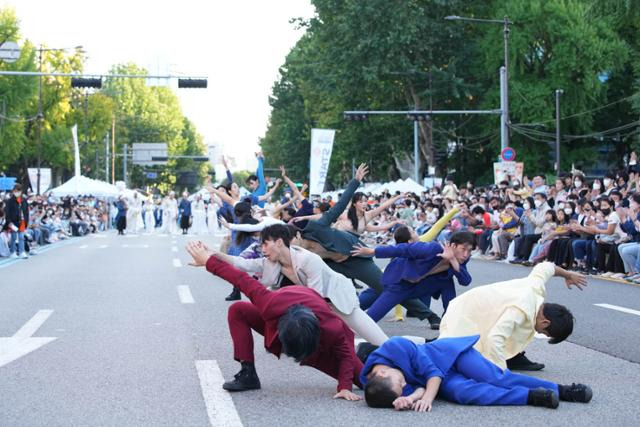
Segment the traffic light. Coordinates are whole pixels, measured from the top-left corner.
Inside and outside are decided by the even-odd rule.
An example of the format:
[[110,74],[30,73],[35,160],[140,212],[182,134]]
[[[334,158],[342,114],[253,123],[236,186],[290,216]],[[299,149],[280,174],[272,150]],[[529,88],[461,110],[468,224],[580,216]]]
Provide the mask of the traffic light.
[[71,80],[71,87],[74,88],[98,88],[98,89],[102,87],[102,78],[83,78],[73,77]]
[[366,113],[361,113],[343,112],[343,117],[345,121],[365,121],[367,120],[369,115]]
[[178,88],[207,88],[207,79],[178,79]]
[[407,115],[407,119],[414,121],[426,121],[430,119],[429,115],[425,113],[419,113],[409,112]]

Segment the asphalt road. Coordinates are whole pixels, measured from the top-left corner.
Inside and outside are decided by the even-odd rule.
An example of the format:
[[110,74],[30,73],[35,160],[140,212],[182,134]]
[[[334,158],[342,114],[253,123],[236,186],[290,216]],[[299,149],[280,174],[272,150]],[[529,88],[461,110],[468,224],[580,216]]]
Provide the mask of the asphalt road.
[[[595,397],[589,405],[563,403],[558,410],[524,407],[468,407],[437,401],[431,414],[369,409],[363,402],[334,401],[335,381],[310,368],[299,367],[284,357],[281,361],[263,351],[260,337],[256,336],[256,363],[263,390],[230,395],[220,390],[219,382],[230,379],[239,369],[233,360],[226,319],[228,284],[200,269],[188,267],[184,243],[196,237],[147,235],[124,237],[108,234],[70,240],[28,260],[0,261],[0,426],[115,425],[386,425],[432,421],[442,425],[501,425],[521,423],[526,418],[531,425],[637,425],[636,403],[640,397],[640,287],[591,279],[587,291],[567,290],[558,278],[548,283],[548,300],[568,304],[578,321],[570,342],[553,346],[535,339],[527,352],[531,359],[548,364],[545,370],[535,375],[560,383],[583,382],[592,385]],[[469,264],[474,286],[526,275],[528,268],[474,260]],[[412,319],[400,323],[380,322],[389,335],[435,336],[425,323]],[[220,237],[208,236],[202,240],[214,244]],[[437,300],[432,306],[438,313],[442,310]],[[619,310],[593,305],[606,304]]]

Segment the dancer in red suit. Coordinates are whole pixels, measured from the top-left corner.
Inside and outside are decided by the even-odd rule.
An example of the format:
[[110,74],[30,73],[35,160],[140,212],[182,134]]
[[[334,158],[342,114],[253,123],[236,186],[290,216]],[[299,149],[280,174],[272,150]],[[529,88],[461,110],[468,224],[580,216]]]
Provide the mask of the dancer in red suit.
[[293,358],[302,365],[311,366],[338,380],[337,393],[334,397],[349,400],[361,400],[359,396],[352,392],[352,383],[360,387],[359,375],[363,365],[356,355],[354,348],[354,333],[330,308],[326,301],[314,290],[300,286],[290,286],[274,291],[269,291],[261,283],[235,267],[217,258],[200,242],[190,242],[186,249],[193,258],[192,266],[205,266],[208,271],[236,286],[251,302],[237,302],[230,306],[228,313],[228,321],[234,348],[234,358],[241,363],[241,369],[233,381],[226,382],[222,387],[229,391],[242,391],[260,388],[260,382],[255,370],[252,329],[264,336],[265,349],[279,358],[282,353]]

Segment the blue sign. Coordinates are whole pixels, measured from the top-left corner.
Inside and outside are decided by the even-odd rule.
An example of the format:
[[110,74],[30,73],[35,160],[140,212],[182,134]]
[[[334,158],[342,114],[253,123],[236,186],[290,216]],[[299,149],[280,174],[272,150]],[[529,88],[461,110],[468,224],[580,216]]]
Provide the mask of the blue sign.
[[16,179],[18,178],[12,177],[0,177],[0,191],[3,191],[12,190],[15,185]]
[[158,174],[156,173],[158,172],[147,172],[146,175],[147,178],[150,179],[156,179]]
[[516,157],[516,152],[513,148],[509,147],[506,147],[506,148],[502,150],[501,155],[502,160],[505,161],[514,161]]

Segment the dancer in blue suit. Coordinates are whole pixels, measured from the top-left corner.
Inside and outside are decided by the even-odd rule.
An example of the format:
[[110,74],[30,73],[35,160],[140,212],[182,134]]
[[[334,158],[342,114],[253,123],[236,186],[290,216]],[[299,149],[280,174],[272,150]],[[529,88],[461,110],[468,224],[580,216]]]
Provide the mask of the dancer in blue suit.
[[[457,278],[460,285],[467,286],[472,281],[466,267],[475,239],[471,232],[458,232],[453,234],[449,243],[444,246],[437,242],[420,242],[411,228],[402,226],[395,231],[394,238],[398,244],[394,246],[379,246],[374,249],[360,246],[354,248],[353,255],[374,256],[378,258],[394,258],[385,270],[381,280],[384,290],[366,312],[377,322],[397,304],[408,299],[418,298],[427,304],[431,297],[441,295],[445,312],[448,304],[456,295],[453,277]],[[361,307],[369,306],[368,296],[363,293],[361,297]]]
[[588,403],[592,397],[591,388],[581,384],[566,386],[500,369],[473,348],[480,336],[474,336],[439,339],[420,346],[403,337],[393,337],[368,356],[360,377],[361,382],[364,386],[366,403],[372,407],[392,407],[397,410],[410,409],[423,412],[430,411],[436,395],[453,402],[470,405],[528,405],[557,408],[560,400]]

